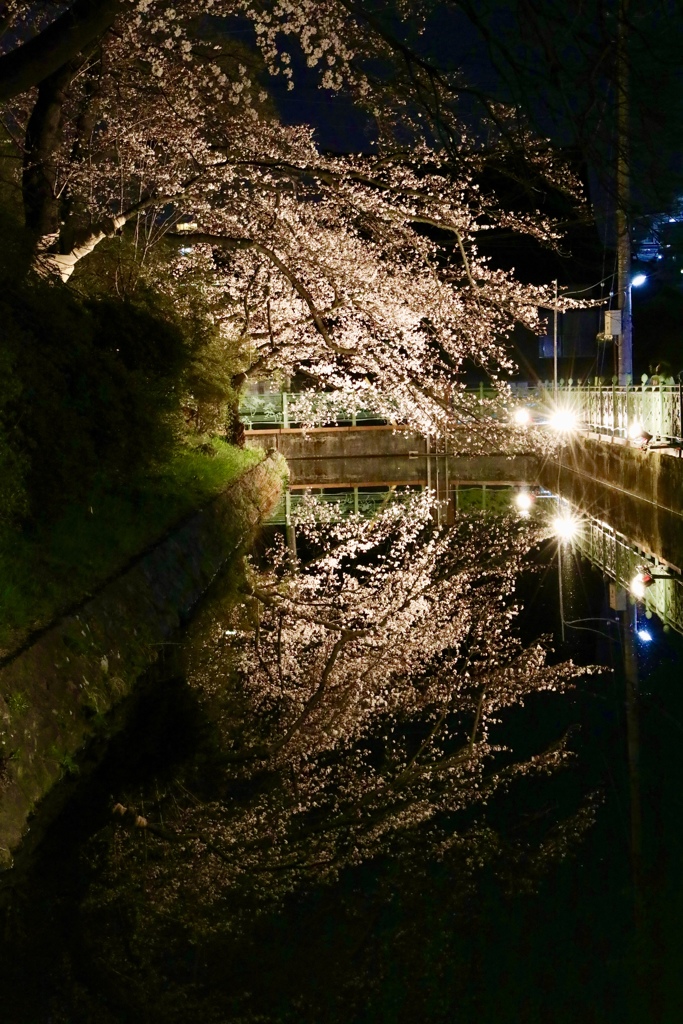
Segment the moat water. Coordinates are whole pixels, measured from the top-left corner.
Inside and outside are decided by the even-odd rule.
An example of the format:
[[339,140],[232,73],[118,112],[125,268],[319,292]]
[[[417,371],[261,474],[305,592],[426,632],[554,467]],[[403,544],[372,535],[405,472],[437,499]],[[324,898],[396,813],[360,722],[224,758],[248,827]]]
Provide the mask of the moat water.
[[[570,510],[581,525],[571,543],[548,536],[535,552],[537,571],[520,582],[525,610],[519,623],[525,639],[551,633],[558,656],[608,667],[541,711],[533,702],[511,715],[507,743],[523,748],[541,735],[571,731],[575,759],[556,788],[557,811],[596,793],[597,820],[580,845],[529,893],[503,893],[493,884],[482,890],[466,921],[441,919],[438,902],[446,884],[437,865],[425,866],[420,883],[422,919],[414,923],[422,968],[411,978],[381,977],[368,1016],[347,1018],[346,1024],[406,1020],[409,1012],[428,1022],[517,1024],[631,1021],[674,1022],[683,1016],[683,979],[679,935],[683,906],[683,771],[679,754],[683,740],[683,627],[680,572],[683,561],[683,525],[679,516],[648,510],[593,484],[545,479],[525,481],[449,481],[441,514],[446,524],[464,507],[487,514],[510,506],[521,489],[534,492],[535,515],[549,517],[558,509]],[[30,854],[2,879],[3,940],[0,973],[3,1024],[157,1021],[159,1011],[128,981],[89,956],[85,906],[96,869],[86,853],[110,819],[112,802],[122,790],[149,793],[205,744],[205,724],[171,650],[145,681],[128,709],[125,727],[86,756],[80,775],[63,781],[69,791],[62,812],[47,826]],[[224,983],[243,991],[241,1021],[293,1021],[297,1006],[320,1005],[321,1021],[343,1020],[333,992],[347,974],[392,962],[378,947],[403,942],[415,911],[415,893],[401,890],[383,904],[377,893],[392,875],[388,864],[346,875],[334,890],[313,891],[286,903],[262,923],[224,971]],[[229,583],[218,581],[181,643],[196,643],[230,591]],[[406,477],[332,489],[349,507],[405,481]],[[658,577],[639,603],[625,594],[632,573],[644,564]],[[168,969],[200,974],[203,968],[169,963]],[[358,930],[366,901],[378,908]],[[444,978],[447,939],[454,980]],[[634,798],[641,821],[634,839]],[[510,807],[510,815],[534,813],[528,808]]]

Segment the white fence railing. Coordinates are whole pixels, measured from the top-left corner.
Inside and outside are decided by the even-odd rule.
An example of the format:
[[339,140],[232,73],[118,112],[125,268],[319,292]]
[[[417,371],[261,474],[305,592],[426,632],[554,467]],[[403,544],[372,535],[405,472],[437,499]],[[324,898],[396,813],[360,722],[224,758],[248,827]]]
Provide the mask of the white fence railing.
[[[276,386],[271,386],[265,381],[255,388],[245,391],[240,400],[240,418],[248,429],[296,428],[302,425],[297,413],[297,392],[282,391]],[[355,426],[370,422],[377,423],[388,422],[385,418],[387,412],[361,408],[349,409],[339,408],[334,401],[328,401],[335,396],[321,391],[319,409],[323,413],[322,420],[327,421],[325,413],[329,411],[330,423],[345,424]],[[505,406],[497,389],[480,385],[465,389],[465,399],[475,402],[488,403],[491,415],[502,418],[506,417]],[[523,401],[534,391],[523,383],[512,383],[511,388],[513,404]],[[390,422],[401,422],[398,411]]]
[[[301,425],[297,416],[295,402],[297,397],[296,393],[276,391],[265,391],[261,393],[245,392],[240,401],[240,417],[247,429],[292,428]],[[353,426],[370,422],[377,422],[380,418],[377,412],[363,409],[358,409],[351,411],[337,410],[335,422],[347,423]]]
[[[391,485],[371,491],[349,486],[345,491],[313,488],[317,502],[323,505],[333,506],[337,518],[342,519],[354,513],[370,519],[389,502],[406,500],[407,493],[416,488],[422,490],[424,486],[416,484],[411,487]],[[478,510],[499,514],[504,514],[514,510],[513,498],[518,492],[518,486],[504,483],[493,485],[468,483],[455,485],[450,489],[447,500],[452,501],[455,511],[473,511]],[[288,487],[276,506],[265,520],[270,525],[291,525],[296,519],[297,512],[305,498],[306,491],[291,491]],[[541,496],[546,497],[548,493],[544,492]]]
[[[365,518],[371,518],[383,507],[390,502],[402,499],[402,492],[397,492],[395,488],[378,489],[374,491],[361,490],[357,488],[350,488],[343,492],[322,490],[315,493],[316,501],[322,505],[332,506],[334,519],[342,519],[351,514],[359,514]],[[277,505],[265,520],[271,525],[290,525],[296,521],[297,513],[301,505],[306,499],[306,492],[286,490]]]
[[[577,417],[581,429],[608,437],[626,438],[636,427],[644,429],[656,439],[680,446],[683,441],[683,386],[670,379],[655,381],[645,376],[640,384],[619,385],[615,383],[559,381],[556,397],[553,382],[530,385],[515,383],[512,387],[512,403],[533,406],[543,415],[551,413],[557,406],[571,410]],[[247,392],[240,402],[240,415],[247,428],[295,427],[299,425],[290,409],[297,395],[275,390],[264,390],[260,393]],[[349,413],[339,412],[334,419],[354,425],[378,420],[378,412],[359,409]],[[481,401],[495,399],[497,392],[481,385],[466,392],[470,397]],[[491,414],[506,416],[505,411],[494,407]]]
[[680,445],[683,440],[683,388],[671,379],[653,382],[645,376],[640,384],[621,385],[597,381],[591,384],[569,381],[558,384],[556,403],[552,382],[527,389],[527,401],[548,407],[559,406],[570,410],[576,415],[582,430],[613,437],[625,438],[641,427],[656,439]]

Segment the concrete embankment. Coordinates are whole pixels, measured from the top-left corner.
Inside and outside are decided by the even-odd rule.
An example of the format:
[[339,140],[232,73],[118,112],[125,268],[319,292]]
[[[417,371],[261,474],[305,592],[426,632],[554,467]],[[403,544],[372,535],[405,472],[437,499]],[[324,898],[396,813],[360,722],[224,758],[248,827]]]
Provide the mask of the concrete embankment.
[[137,679],[155,662],[163,644],[173,635],[234,551],[279,500],[285,466],[279,457],[268,457],[161,540],[75,612],[61,619],[0,669],[0,869],[7,869],[28,827],[31,814],[59,780],[75,766],[74,758],[95,734],[103,717],[131,692]]

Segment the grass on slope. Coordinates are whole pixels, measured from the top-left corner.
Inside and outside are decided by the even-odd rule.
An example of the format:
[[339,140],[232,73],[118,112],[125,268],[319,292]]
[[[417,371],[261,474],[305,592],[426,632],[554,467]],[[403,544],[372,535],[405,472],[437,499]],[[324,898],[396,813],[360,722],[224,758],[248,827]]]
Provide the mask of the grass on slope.
[[214,453],[195,449],[181,451],[168,464],[131,487],[96,488],[85,503],[67,508],[57,521],[19,535],[12,533],[0,538],[0,656],[18,646],[31,631],[46,625],[56,616],[81,599],[160,537],[187,514],[222,491],[263,456],[259,449],[240,449],[214,438],[210,443]]

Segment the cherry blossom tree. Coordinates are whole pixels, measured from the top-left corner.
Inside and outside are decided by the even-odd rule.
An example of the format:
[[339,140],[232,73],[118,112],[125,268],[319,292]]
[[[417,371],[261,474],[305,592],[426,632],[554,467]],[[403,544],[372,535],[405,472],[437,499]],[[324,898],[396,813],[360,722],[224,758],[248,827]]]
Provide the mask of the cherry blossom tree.
[[[305,374],[314,387],[337,391],[342,402],[374,405],[424,431],[443,435],[454,422],[466,427],[465,446],[485,435],[489,412],[465,401],[462,368],[473,361],[502,386],[513,366],[505,341],[516,322],[540,331],[538,307],[551,304],[550,290],[522,286],[512,274],[496,270],[478,252],[478,238],[499,228],[531,236],[541,244],[556,245],[558,232],[537,210],[512,211],[481,178],[491,165],[579,198],[578,182],[553,157],[546,140],[534,138],[515,111],[484,103],[485,122],[468,128],[457,105],[467,85],[457,76],[437,73],[364,5],[332,0],[322,4],[217,0],[199,9],[194,0],[75,0],[74,4],[40,6],[18,0],[8,5],[0,72],[7,127],[22,157],[21,187],[26,220],[42,270],[65,279],[105,241],[127,230],[142,253],[161,236],[175,236],[176,249],[165,277],[179,295],[188,279],[201,280],[205,293],[222,298],[213,313],[244,351],[245,373]],[[263,84],[266,72],[284,75],[293,87],[291,45],[298,45],[326,89],[349,90],[377,124],[378,144],[372,156],[332,156],[318,152],[311,128],[281,126]],[[252,48],[230,36],[229,19],[239,18],[254,32]],[[406,29],[428,9],[398,5]],[[386,70],[373,76],[368,69],[379,61]]]
[[[484,805],[518,776],[555,771],[570,756],[563,737],[525,762],[517,764],[498,733],[502,714],[536,692],[562,690],[588,670],[549,662],[544,642],[525,647],[513,633],[515,579],[531,534],[505,520],[460,520],[455,528],[439,532],[432,525],[433,498],[422,493],[385,507],[375,518],[324,522],[325,509],[305,505],[299,525],[312,552],[308,561],[297,561],[283,545],[270,552],[265,570],[249,565],[245,605],[217,623],[190,667],[190,681],[218,729],[222,778],[213,778],[211,799],[176,790],[143,815],[124,799],[115,809],[134,828],[120,832],[112,878],[140,877],[159,917],[180,912],[193,928],[218,927],[224,902],[235,906],[247,892],[250,905],[320,879],[334,879],[343,868],[418,844],[423,856],[445,857],[454,848],[473,864],[483,857],[487,839],[463,812]],[[155,852],[148,866],[141,845],[152,842]]]

